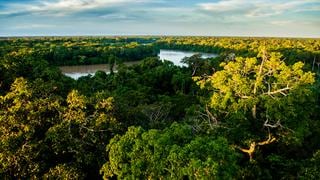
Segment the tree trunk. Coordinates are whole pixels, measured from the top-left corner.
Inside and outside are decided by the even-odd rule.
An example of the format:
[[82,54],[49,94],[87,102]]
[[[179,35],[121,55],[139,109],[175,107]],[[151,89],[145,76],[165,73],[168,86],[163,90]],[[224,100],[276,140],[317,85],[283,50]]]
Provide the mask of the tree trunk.
[[[263,50],[262,61],[260,66],[259,71],[256,76],[256,80],[254,86],[253,92],[253,96],[256,97],[258,85],[259,81],[261,81],[260,79],[261,77],[264,64],[264,63],[266,59],[266,50]],[[252,116],[255,120],[256,118],[256,108],[257,110],[256,104],[255,104],[252,109]]]
[[316,57],[314,56],[313,64],[312,67],[312,71],[314,71],[315,61],[316,61]]
[[255,143],[257,142],[253,142],[250,144],[250,148],[249,149],[239,148],[242,152],[247,153],[249,156],[251,162],[253,159],[253,153],[255,152],[256,146],[261,146],[265,145],[270,144],[275,141],[276,141],[276,138],[271,136],[271,135],[269,132],[268,139],[266,140],[261,142]]

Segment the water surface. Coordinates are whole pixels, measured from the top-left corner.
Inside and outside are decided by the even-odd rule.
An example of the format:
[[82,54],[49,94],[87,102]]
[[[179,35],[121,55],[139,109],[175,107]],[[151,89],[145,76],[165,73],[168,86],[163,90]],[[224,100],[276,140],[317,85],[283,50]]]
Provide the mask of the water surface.
[[189,51],[171,50],[169,50],[161,49],[159,54],[158,55],[161,61],[162,60],[168,60],[174,63],[175,65],[180,66],[186,66],[186,64],[179,62],[185,57],[190,57],[195,54],[201,54],[202,56],[202,58],[210,58],[219,56],[217,54],[209,53],[205,53]]
[[[92,76],[99,70],[108,73],[110,72],[110,68],[108,64],[99,64],[97,65],[86,65],[66,66],[61,66],[59,67],[64,74],[74,79],[78,79],[78,78],[83,76],[92,75]],[[217,57],[217,54],[209,53],[194,52],[190,51],[170,50],[161,49],[159,54],[158,55],[159,59],[162,60],[167,60],[173,62],[175,65],[180,66],[186,66],[186,64],[179,62],[185,57],[190,57],[195,54],[200,53],[202,56],[202,58],[208,58]],[[124,64],[128,66],[140,63],[140,61],[136,61],[132,62],[125,62]],[[114,66],[114,71],[116,71],[118,67]]]
[[[83,65],[65,66],[60,66],[59,68],[62,72],[64,74],[74,79],[77,79],[83,76],[92,75],[92,76],[98,71],[103,71],[107,73],[110,73],[110,68],[109,64],[99,64],[95,65]],[[132,62],[125,62],[124,64],[128,66],[140,63],[140,61],[136,61]],[[114,66],[113,70],[115,71],[117,70],[117,66]]]

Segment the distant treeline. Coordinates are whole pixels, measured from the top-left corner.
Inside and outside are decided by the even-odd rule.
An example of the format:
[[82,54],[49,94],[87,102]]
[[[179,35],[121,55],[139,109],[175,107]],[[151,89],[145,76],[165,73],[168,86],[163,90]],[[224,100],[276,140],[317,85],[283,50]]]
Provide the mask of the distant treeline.
[[39,57],[44,59],[53,65],[77,65],[100,64],[116,60],[120,62],[129,61],[136,61],[148,57],[152,57],[156,56],[158,52],[156,48],[154,48],[152,43],[157,39],[153,38],[84,38],[48,38],[42,37],[44,38],[29,38],[0,41],[1,49],[0,53],[4,53],[24,48],[37,52]]
[[28,48],[38,52],[43,58],[53,65],[71,65],[94,64],[108,63],[114,59],[120,62],[140,60],[147,57],[155,56],[159,53],[159,49],[172,49],[212,53],[216,53],[225,57],[231,54],[248,57],[257,55],[259,47],[262,43],[268,50],[280,52],[286,57],[285,61],[290,64],[294,63],[297,60],[303,60],[309,67],[314,66],[320,61],[319,51],[320,47],[318,39],[277,38],[262,38],[218,37],[27,37],[23,38],[12,38],[0,41],[0,53],[3,54],[9,51],[16,50],[23,48]]

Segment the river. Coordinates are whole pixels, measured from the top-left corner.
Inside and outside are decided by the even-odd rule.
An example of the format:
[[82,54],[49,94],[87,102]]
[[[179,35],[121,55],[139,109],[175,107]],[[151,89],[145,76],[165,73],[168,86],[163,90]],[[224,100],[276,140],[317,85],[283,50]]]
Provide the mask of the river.
[[195,54],[201,54],[202,56],[202,58],[210,58],[219,56],[217,54],[209,53],[205,53],[189,51],[171,50],[165,50],[161,49],[159,54],[158,55],[161,61],[162,60],[168,60],[174,63],[175,65],[180,66],[186,66],[186,64],[182,63],[181,64],[181,60],[185,57],[190,57]]
[[[98,70],[108,73],[110,72],[110,68],[109,64],[97,64],[95,65],[83,65],[65,66],[60,66],[59,68],[62,72],[64,74],[74,79],[77,79],[83,76],[91,75],[93,76]],[[131,62],[125,62],[124,64],[128,66],[141,63],[139,62],[141,61],[135,61]],[[116,65],[113,69],[116,71],[117,67]]]
[[[61,66],[59,67],[63,74],[70,77],[74,79],[78,79],[80,77],[90,75],[94,75],[97,70],[105,71],[108,74],[110,69],[108,64],[99,64],[97,65],[86,65],[66,66]],[[167,50],[161,49],[159,54],[158,55],[160,60],[168,60],[174,63],[175,65],[180,66],[186,66],[186,65],[180,62],[184,57],[189,57],[193,55],[198,53],[202,54],[202,58],[206,58],[217,57],[217,54],[205,53],[188,51],[172,50]],[[123,63],[128,66],[136,64],[137,64],[141,61],[136,61],[134,62],[127,62]],[[115,72],[116,70],[116,65],[114,68]]]

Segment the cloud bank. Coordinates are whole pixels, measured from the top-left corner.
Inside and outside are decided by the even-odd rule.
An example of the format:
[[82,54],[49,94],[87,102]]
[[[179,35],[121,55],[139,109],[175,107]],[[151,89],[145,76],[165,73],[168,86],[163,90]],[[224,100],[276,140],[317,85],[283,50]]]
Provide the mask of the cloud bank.
[[4,28],[0,28],[0,35],[87,35],[135,34],[174,35],[221,35],[236,36],[240,35],[251,36],[293,36],[316,37],[320,36],[320,0],[294,0],[290,1],[278,0],[183,0],[24,0],[4,1],[0,0],[0,22]]

